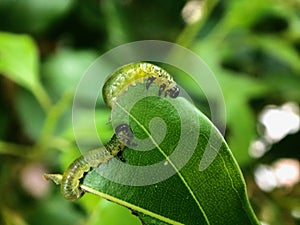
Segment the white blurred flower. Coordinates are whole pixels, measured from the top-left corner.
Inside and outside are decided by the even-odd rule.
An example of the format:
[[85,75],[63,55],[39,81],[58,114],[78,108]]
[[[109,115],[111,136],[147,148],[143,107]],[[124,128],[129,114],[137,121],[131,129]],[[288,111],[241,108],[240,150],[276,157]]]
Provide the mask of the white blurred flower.
[[182,15],[183,20],[188,24],[191,24],[196,22],[200,20],[202,16],[203,12],[203,1],[201,0],[190,0],[192,1],[188,1],[183,8],[181,13]]
[[279,187],[290,188],[300,181],[300,164],[298,160],[296,159],[286,159],[282,158],[284,159],[280,159],[271,165],[272,166],[266,165],[259,165],[256,169],[254,173],[254,175],[255,181],[260,188],[261,189],[267,192],[271,191],[275,188]]
[[287,134],[295,133],[299,130],[300,126],[299,107],[294,103],[289,102],[285,104],[280,107],[271,106],[267,106],[265,110],[261,114],[259,120],[264,127],[265,127],[265,131],[264,135],[267,140],[271,143],[277,142],[284,138]]

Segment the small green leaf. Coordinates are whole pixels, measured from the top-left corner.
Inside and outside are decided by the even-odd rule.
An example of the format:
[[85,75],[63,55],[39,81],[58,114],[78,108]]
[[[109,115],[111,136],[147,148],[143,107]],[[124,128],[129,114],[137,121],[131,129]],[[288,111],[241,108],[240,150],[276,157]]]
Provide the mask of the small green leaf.
[[[129,88],[125,95],[127,97],[119,99],[112,113],[112,120],[120,124],[127,113],[130,126],[135,136],[138,150],[134,150],[135,147],[125,149],[122,156],[126,162],[121,164],[120,160],[114,159],[89,172],[84,179],[82,188],[88,191],[130,208],[137,213],[145,224],[214,224],[230,225],[235,224],[259,224],[248,201],[245,184],[241,172],[226,143],[212,123],[196,108],[184,98],[180,97],[174,99],[155,96],[144,97],[133,103],[134,97],[139,96],[145,89],[143,84]],[[140,141],[151,140],[154,147],[148,151],[141,151]],[[157,164],[162,163],[160,169],[150,171],[148,175],[142,171]],[[191,154],[190,149],[196,140],[195,148]],[[203,161],[208,163],[203,167]],[[164,176],[171,171],[170,176]],[[164,179],[156,181],[159,177]]]
[[[61,48],[47,58],[43,64],[42,63],[41,70],[43,75],[43,79],[46,88],[51,95],[55,99],[59,99],[66,92],[74,93],[76,87],[85,71],[92,62],[97,58],[97,54],[95,52],[88,50],[74,50],[65,48]],[[85,102],[89,100],[86,96],[82,96]]]
[[39,80],[38,73],[38,65],[39,63],[37,49],[33,39],[26,35],[20,35],[2,32],[0,32],[0,73],[18,84],[31,91],[35,96],[41,105],[45,110],[49,109],[51,105],[51,101],[48,96],[44,89]]
[[38,55],[36,47],[34,42],[29,36],[25,35],[19,35],[1,32],[0,33],[0,73],[1,73],[20,85],[28,89],[33,89],[38,83]]

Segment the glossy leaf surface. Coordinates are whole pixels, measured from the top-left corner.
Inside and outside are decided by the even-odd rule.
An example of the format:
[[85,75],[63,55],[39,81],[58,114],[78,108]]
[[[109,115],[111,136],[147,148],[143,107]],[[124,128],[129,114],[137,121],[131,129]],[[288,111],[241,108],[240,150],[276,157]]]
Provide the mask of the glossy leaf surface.
[[[135,136],[137,145],[124,151],[122,156],[125,160],[125,163],[115,158],[106,164],[102,164],[99,168],[91,171],[84,177],[83,188],[93,193],[130,208],[139,214],[145,224],[224,224],[258,224],[247,198],[245,184],[241,173],[225,141],[211,122],[196,108],[184,98],[180,97],[174,99],[155,96],[150,95],[132,103],[136,96],[140,96],[144,90],[143,83],[129,89],[124,96],[120,98],[113,110],[112,119],[116,124],[125,122],[124,117],[128,116],[130,126]],[[152,150],[144,151],[138,147],[143,145],[138,141],[152,140],[153,146]],[[190,150],[193,146],[195,136],[196,134],[196,145],[192,152]],[[162,167],[156,166],[161,162]],[[151,168],[149,172],[146,168]]]

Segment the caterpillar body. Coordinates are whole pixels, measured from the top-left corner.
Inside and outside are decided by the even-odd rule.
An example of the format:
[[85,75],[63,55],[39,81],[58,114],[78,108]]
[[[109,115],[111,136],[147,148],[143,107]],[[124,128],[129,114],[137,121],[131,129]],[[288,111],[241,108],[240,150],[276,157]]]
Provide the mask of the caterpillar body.
[[[106,82],[102,90],[105,103],[111,108],[121,93],[126,91],[129,86],[134,85],[139,82],[146,82],[146,89],[149,89],[150,85],[153,83],[159,86],[159,96],[164,92],[165,96],[169,96],[172,98],[176,98],[179,94],[180,90],[173,78],[164,70],[157,66],[146,62],[140,62],[138,63],[132,63],[124,66],[116,70]],[[98,167],[101,163],[106,163],[111,159],[116,156],[127,146],[134,145],[134,143],[132,143],[133,135],[128,124],[121,124],[115,128],[115,134],[109,142],[103,147],[88,152],[84,155],[76,159],[66,170],[63,175],[61,183],[61,192],[64,197],[69,200],[75,200],[81,197],[84,193],[80,186],[80,181],[88,171],[92,168]]]
[[130,146],[132,139],[133,135],[131,131],[129,126],[125,124],[120,124],[116,129],[116,133],[108,143],[104,146],[94,150],[90,151],[76,159],[65,171],[62,178],[61,185],[61,192],[64,197],[69,200],[75,200],[79,198],[83,195],[83,191],[79,187],[80,183],[80,179],[83,178],[84,174],[92,168],[98,167],[102,163],[107,163],[111,159],[116,156],[125,148],[125,144]]
[[152,83],[153,83],[159,86],[159,96],[165,91],[165,96],[169,96],[175,98],[179,95],[180,89],[176,83],[173,79],[166,71],[159,67],[155,65],[149,63],[143,62],[138,62],[125,65],[115,71],[112,75],[106,82],[103,88],[103,95],[105,103],[111,108],[120,94],[125,91],[130,85],[134,85],[139,82],[142,82],[146,80],[146,89],[148,89]]
[[63,175],[61,186],[61,191],[64,197],[69,200],[75,200],[81,197],[83,193],[83,192],[79,187],[80,183],[80,179],[83,177],[84,173],[88,172],[91,168],[96,167],[100,164],[102,163],[106,163],[109,159],[113,157],[107,149],[106,147],[101,147],[101,148],[93,150],[88,152],[84,155],[76,159],[66,170]]

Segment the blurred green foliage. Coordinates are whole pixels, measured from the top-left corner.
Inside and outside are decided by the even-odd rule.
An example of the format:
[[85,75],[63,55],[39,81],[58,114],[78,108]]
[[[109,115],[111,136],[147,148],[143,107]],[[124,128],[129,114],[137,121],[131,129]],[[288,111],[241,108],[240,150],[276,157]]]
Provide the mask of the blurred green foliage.
[[[28,0],[1,0],[0,5],[0,75],[0,191],[0,224],[43,224],[47,225],[62,224],[127,224],[139,224],[138,220],[126,209],[89,194],[76,203],[67,202],[62,198],[57,187],[42,180],[42,173],[55,171],[60,172],[79,154],[72,129],[71,112],[73,94],[80,77],[97,56],[114,47],[127,42],[146,39],[156,39],[175,42],[193,50],[206,62],[217,77],[224,94],[227,113],[227,128],[226,139],[244,173],[248,185],[249,195],[254,205],[258,218],[269,224],[283,224],[290,225],[299,224],[300,200],[300,190],[299,183],[288,190],[279,188],[269,193],[261,191],[254,182],[253,169],[261,163],[272,163],[277,159],[286,157],[299,159],[299,132],[289,136],[277,143],[262,157],[258,159],[251,158],[248,152],[250,142],[258,137],[257,126],[259,112],[268,104],[280,105],[292,101],[300,105],[300,4],[297,0],[257,1],[236,0],[228,1],[209,1],[198,4],[202,17],[194,23],[186,24],[181,14],[186,1],[99,0],[60,0],[50,1]],[[108,140],[112,133],[110,126],[106,125],[109,117],[109,110],[99,101],[96,111],[97,129],[103,141]],[[210,115],[203,96],[195,86],[178,74],[176,78],[191,94],[199,108]],[[89,138],[89,129],[82,118],[82,137],[92,146],[95,142]],[[40,172],[32,173],[25,173],[30,165],[34,168],[42,168]],[[88,93],[83,96],[82,111],[88,98]],[[292,212],[298,212],[298,216],[293,216]],[[28,186],[24,180],[30,181]]]

